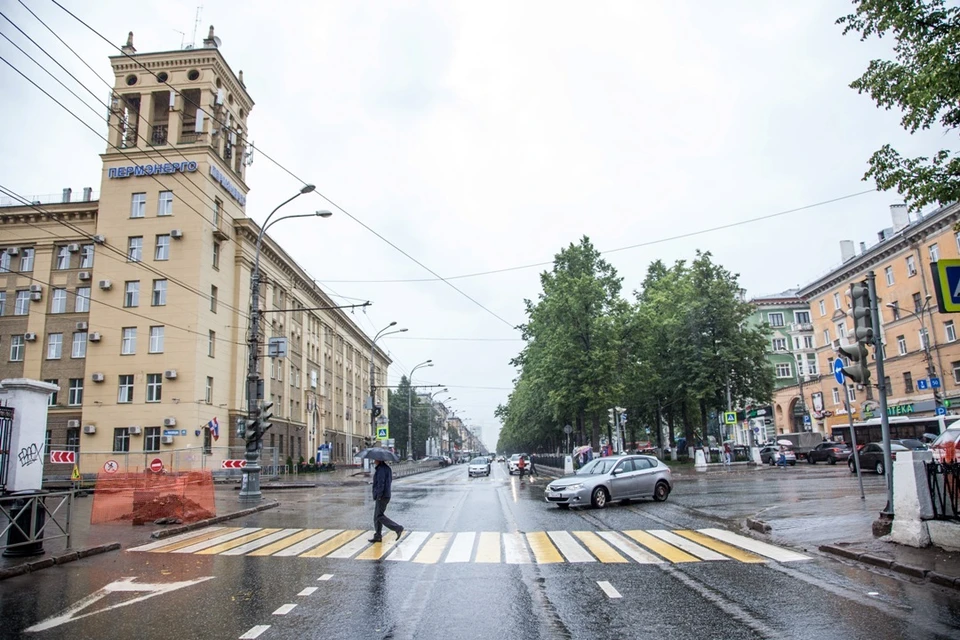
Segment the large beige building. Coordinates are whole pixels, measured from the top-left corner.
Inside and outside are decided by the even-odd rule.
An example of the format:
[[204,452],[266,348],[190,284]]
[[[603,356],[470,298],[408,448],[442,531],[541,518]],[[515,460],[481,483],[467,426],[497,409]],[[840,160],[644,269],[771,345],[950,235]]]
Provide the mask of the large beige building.
[[[137,54],[130,36],[123,54],[111,58],[115,81],[98,200],[88,188],[78,198],[68,189],[56,200],[28,198],[29,204],[2,203],[0,223],[0,378],[25,377],[56,382],[61,390],[50,397],[48,447],[68,446],[80,451],[82,472],[93,473],[110,458],[135,467],[160,454],[165,464],[219,467],[219,458],[242,456],[235,430],[236,418],[244,413],[251,272],[259,227],[245,212],[247,118],[254,105],[241,75],[234,74],[219,50],[212,28],[202,48]],[[385,385],[389,358],[363,333],[282,247],[265,235],[261,254],[263,337],[287,337],[287,356],[261,359],[265,399],[274,402],[274,426],[264,440],[282,461],[313,458],[319,446],[328,442],[334,461],[346,462],[371,429],[364,401],[369,392],[370,357],[374,357],[376,384]],[[210,424],[219,423],[219,440],[212,442]],[[377,403],[386,404],[386,393],[378,392]]]

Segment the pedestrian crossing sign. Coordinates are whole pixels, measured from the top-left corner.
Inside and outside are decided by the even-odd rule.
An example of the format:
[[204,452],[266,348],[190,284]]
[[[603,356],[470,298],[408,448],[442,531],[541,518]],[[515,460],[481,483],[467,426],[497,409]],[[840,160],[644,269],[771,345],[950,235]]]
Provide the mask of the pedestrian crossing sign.
[[725,424],[736,424],[737,418],[736,412],[724,412],[724,420]]
[[378,440],[389,440],[389,430],[388,426],[383,426],[381,427],[377,427],[377,436],[376,436]]
[[960,259],[942,259],[931,264],[934,287],[937,297],[939,312],[944,313],[960,313]]
[[79,471],[78,466],[74,465],[71,476],[71,480],[74,481],[78,481],[82,478]]

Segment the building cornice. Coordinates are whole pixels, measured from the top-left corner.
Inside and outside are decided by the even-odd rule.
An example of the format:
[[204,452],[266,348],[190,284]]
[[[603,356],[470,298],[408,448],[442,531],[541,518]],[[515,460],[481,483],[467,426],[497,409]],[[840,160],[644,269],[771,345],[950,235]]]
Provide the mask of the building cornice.
[[24,224],[31,225],[47,223],[55,223],[59,220],[75,222],[95,221],[98,213],[98,201],[83,202],[83,208],[78,208],[77,203],[47,204],[35,207],[27,205],[0,208],[0,224]]

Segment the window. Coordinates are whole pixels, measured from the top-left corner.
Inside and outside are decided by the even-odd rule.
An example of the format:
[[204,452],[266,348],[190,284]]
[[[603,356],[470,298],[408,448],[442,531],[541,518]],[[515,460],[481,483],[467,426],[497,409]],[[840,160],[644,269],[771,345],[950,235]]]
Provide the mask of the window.
[[82,404],[83,396],[83,378],[75,378],[73,379],[69,379],[68,398],[68,406],[78,406]]
[[47,354],[47,359],[50,360],[61,359],[62,355],[63,333],[52,333],[48,335]]
[[31,272],[33,269],[35,253],[35,249],[31,248],[26,248],[21,250],[20,265],[20,272]]
[[925,327],[918,332],[919,338],[920,349],[923,350],[927,349],[929,346],[929,335]]
[[921,297],[919,292],[912,294],[912,298],[914,305],[914,312],[918,314],[921,312],[922,306],[922,302]]
[[86,353],[87,341],[87,331],[81,331],[73,333],[72,350],[71,358],[84,358]]
[[212,265],[215,269],[219,269],[220,253],[220,242],[213,242],[213,256]]
[[815,347],[814,340],[814,336],[808,335],[803,337],[803,349],[814,349]]
[[808,373],[811,375],[818,375],[818,362],[815,355],[810,354],[808,357]]
[[66,307],[67,293],[66,289],[58,288],[54,288],[52,298],[50,312],[54,314],[61,314],[66,312]]
[[215,286],[211,286],[210,301],[210,309],[213,313],[217,313],[218,295],[218,288]]
[[888,395],[893,395],[893,390],[891,380],[889,376],[884,376],[884,386],[885,390]]
[[162,373],[156,373],[154,374],[147,374],[146,402],[160,402],[162,393]]
[[[54,391],[49,394],[48,399],[48,406],[56,406],[58,403],[58,391]],[[59,381],[56,379],[45,379],[43,381],[49,384],[59,385]]]
[[828,346],[831,342],[830,334],[829,329],[824,329],[823,335],[824,337],[824,344]]
[[917,275],[917,271],[916,266],[915,259],[913,255],[909,255],[905,258],[908,277],[912,277]]
[[222,211],[222,202],[219,198],[215,198],[214,201],[213,213],[214,213],[213,223],[215,227],[219,227],[221,219]]
[[954,322],[952,320],[944,322],[944,327],[946,339],[947,342],[952,342],[956,341],[956,332]]
[[76,427],[71,427],[66,430],[66,450],[79,451],[79,445],[80,429]]
[[893,321],[899,320],[901,316],[899,304],[896,300],[890,303],[891,312],[892,310]]
[[5,315],[6,291],[0,291],[0,316]]
[[14,335],[11,337],[10,360],[12,362],[24,361],[24,336],[22,335]]
[[75,296],[75,312],[80,313],[84,313],[89,312],[90,308],[91,287],[78,287]]
[[205,392],[205,401],[208,405],[212,403],[213,385],[213,377],[206,377]]
[[158,210],[157,216],[168,216],[173,214],[173,191],[159,191]]
[[856,401],[856,395],[855,386],[851,385],[847,387],[848,393],[848,401],[852,403]]
[[150,326],[149,353],[163,353],[164,347],[164,326]]
[[788,378],[792,376],[792,371],[790,363],[778,363],[776,366],[776,376],[779,378]]
[[167,279],[159,279],[153,281],[152,301],[151,302],[152,306],[165,306],[166,302],[167,284]]
[[907,352],[907,346],[904,334],[897,336],[898,354],[901,355],[905,355]]
[[155,452],[160,450],[161,427],[146,427],[144,430],[145,437],[144,444],[144,451],[151,451]]
[[128,237],[128,261],[133,262],[138,262],[142,260],[143,239],[142,236]]
[[928,246],[929,260],[931,262],[937,262],[939,258],[939,252],[938,245],[939,244],[935,243]]
[[57,250],[56,266],[54,267],[58,270],[70,269],[70,252],[68,246],[60,246]]
[[951,363],[951,367],[953,371],[954,378],[955,384],[960,385],[960,361],[955,361]]
[[769,324],[773,327],[784,327],[784,313],[769,313],[768,318]]
[[[777,352],[778,351],[787,351],[787,343],[786,339],[782,338],[774,338],[772,342],[773,344],[773,351]],[[293,377],[291,373],[291,378]]]
[[156,236],[155,260],[160,261],[169,260],[170,240],[170,234],[162,234]]
[[215,357],[216,332],[211,329],[208,333],[208,357]]
[[134,193],[132,196],[130,218],[145,218],[146,193]]
[[825,302],[824,300],[820,300],[818,304],[819,306],[819,310],[821,318],[822,317],[826,315],[826,311]]
[[803,324],[808,324],[811,322],[810,313],[807,311],[798,311],[794,313],[796,323]]
[[835,310],[839,310],[841,309],[841,305],[840,294],[838,293],[834,293],[833,296],[833,305]]
[[79,268],[84,269],[93,268],[94,250],[94,244],[84,244],[81,248],[80,261]]
[[132,403],[133,397],[134,376],[129,374],[118,375],[118,403]]
[[828,371],[833,372],[834,364],[835,359],[832,357],[828,357],[827,360],[828,367],[827,368]]
[[128,452],[129,448],[130,438],[128,428],[123,427],[121,428],[115,428],[114,431],[113,452]]
[[131,355],[135,354],[136,348],[136,327],[126,327],[122,329],[122,342],[121,355]]
[[912,376],[912,372],[904,372],[903,377],[905,388],[905,393],[912,393],[914,390]]
[[836,325],[838,338],[842,338],[846,337],[846,327],[845,323],[839,323]]
[[7,273],[10,271],[11,261],[11,255],[4,249],[0,249],[0,273]]
[[29,290],[18,290],[16,293],[15,306],[14,315],[27,315],[29,312],[29,306],[30,294]]
[[887,266],[884,270],[886,280],[886,284],[891,287],[895,282],[893,269],[892,266]]
[[832,389],[833,403],[835,405],[839,405],[841,402],[840,398],[839,389],[835,387]]
[[125,288],[124,307],[139,307],[139,281],[127,281],[125,284]]

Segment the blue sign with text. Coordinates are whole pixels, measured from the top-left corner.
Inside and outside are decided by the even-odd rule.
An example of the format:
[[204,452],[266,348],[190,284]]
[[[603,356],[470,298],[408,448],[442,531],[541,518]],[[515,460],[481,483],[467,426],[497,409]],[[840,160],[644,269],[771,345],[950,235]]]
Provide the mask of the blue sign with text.
[[939,377],[931,377],[930,380],[930,386],[935,389],[940,388],[941,386],[941,381]]
[[946,415],[947,411],[945,407],[937,407],[935,411],[936,415]]
[[920,390],[924,390],[928,389],[930,385],[926,379],[921,379],[917,381],[917,389]]

